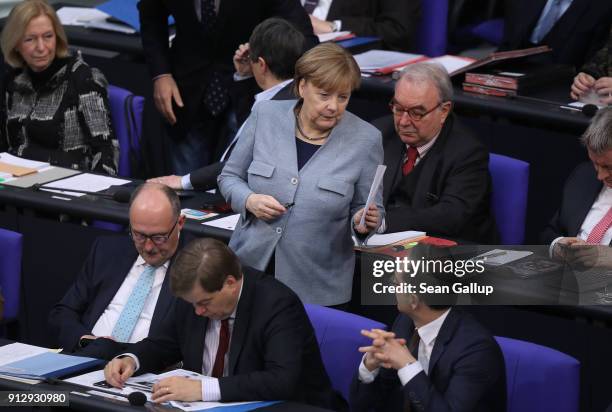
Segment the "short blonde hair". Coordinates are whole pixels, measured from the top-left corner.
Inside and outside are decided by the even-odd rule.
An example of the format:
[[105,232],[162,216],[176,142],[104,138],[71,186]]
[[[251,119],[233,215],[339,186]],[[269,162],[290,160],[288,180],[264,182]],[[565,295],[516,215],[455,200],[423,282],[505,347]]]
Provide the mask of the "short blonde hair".
[[5,61],[11,66],[15,68],[23,67],[26,63],[16,48],[23,37],[26,29],[31,20],[37,17],[44,15],[50,19],[56,36],[56,57],[66,57],[68,54],[68,44],[66,35],[62,25],[54,9],[48,4],[46,0],[24,0],[12,9],[3,28],[0,40],[0,44]]
[[323,43],[311,49],[302,55],[298,60],[295,67],[294,88],[295,93],[299,96],[299,85],[301,80],[309,81],[316,87],[329,91],[344,91],[348,89],[352,92],[360,86],[361,80],[360,69],[352,55],[340,46],[334,43]]

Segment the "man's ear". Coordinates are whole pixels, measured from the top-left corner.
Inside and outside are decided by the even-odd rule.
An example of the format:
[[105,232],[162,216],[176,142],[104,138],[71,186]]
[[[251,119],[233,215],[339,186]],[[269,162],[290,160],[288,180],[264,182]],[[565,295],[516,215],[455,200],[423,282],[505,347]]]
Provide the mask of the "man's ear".
[[263,73],[269,70],[266,61],[261,57],[259,57],[257,61],[254,63],[258,65],[262,73]]

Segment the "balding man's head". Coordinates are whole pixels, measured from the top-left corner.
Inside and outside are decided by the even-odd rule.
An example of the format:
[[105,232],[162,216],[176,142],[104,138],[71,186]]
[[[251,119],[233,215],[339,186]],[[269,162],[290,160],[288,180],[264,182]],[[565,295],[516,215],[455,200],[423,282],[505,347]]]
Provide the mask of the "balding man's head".
[[137,188],[133,194],[130,203],[130,232],[136,248],[145,261],[149,264],[155,266],[161,265],[173,256],[178,245],[179,233],[184,224],[184,217],[180,215],[180,202],[177,195],[166,186],[154,183],[145,183]]

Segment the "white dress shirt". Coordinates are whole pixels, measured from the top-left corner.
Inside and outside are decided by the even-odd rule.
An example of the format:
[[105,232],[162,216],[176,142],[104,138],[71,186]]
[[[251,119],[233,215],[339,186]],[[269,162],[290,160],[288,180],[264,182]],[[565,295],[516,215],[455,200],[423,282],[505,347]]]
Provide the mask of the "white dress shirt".
[[[604,183],[603,187],[584,220],[576,237],[586,241],[591,232],[601,219],[605,216],[612,205],[612,189],[608,187]],[[609,245],[612,240],[612,226],[605,233],[600,244],[603,245]],[[559,240],[564,237],[559,237],[554,239],[550,246],[550,255],[552,256],[554,247]]]
[[[117,321],[141,274],[145,269],[146,263],[142,257],[139,255],[134,264],[110,303],[97,321],[92,330],[93,336],[110,336]],[[130,338],[128,343],[135,343],[147,337],[149,332],[151,322],[168,267],[170,261],[166,261],[164,264],[156,268],[153,284]]]
[[[419,155],[416,159],[415,162],[415,167],[422,159],[434,145],[439,135],[439,132],[435,137],[425,144],[420,146],[417,146],[416,148]],[[409,146],[410,145],[406,145],[406,149],[408,150]]]
[[[429,371],[429,363],[436,339],[443,324],[451,309],[447,309],[440,317],[433,321],[416,329],[414,333],[418,333],[420,337],[418,348],[418,352],[417,361],[406,365],[397,371],[402,386],[406,385],[413,378],[423,370],[427,375]],[[359,377],[360,381],[366,384],[373,382],[379,372],[379,368],[369,372],[364,363],[365,354],[359,367]]]

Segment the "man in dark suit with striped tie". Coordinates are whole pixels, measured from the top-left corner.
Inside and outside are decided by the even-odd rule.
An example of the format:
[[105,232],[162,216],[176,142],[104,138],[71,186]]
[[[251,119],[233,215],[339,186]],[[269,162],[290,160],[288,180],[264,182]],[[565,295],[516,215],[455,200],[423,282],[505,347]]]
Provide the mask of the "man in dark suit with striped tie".
[[591,161],[581,164],[572,172],[565,185],[559,209],[542,234],[542,242],[551,245],[551,253],[553,257],[584,266],[606,266],[612,268],[612,259],[609,246],[612,241],[612,107],[599,110],[580,140],[586,148]]

